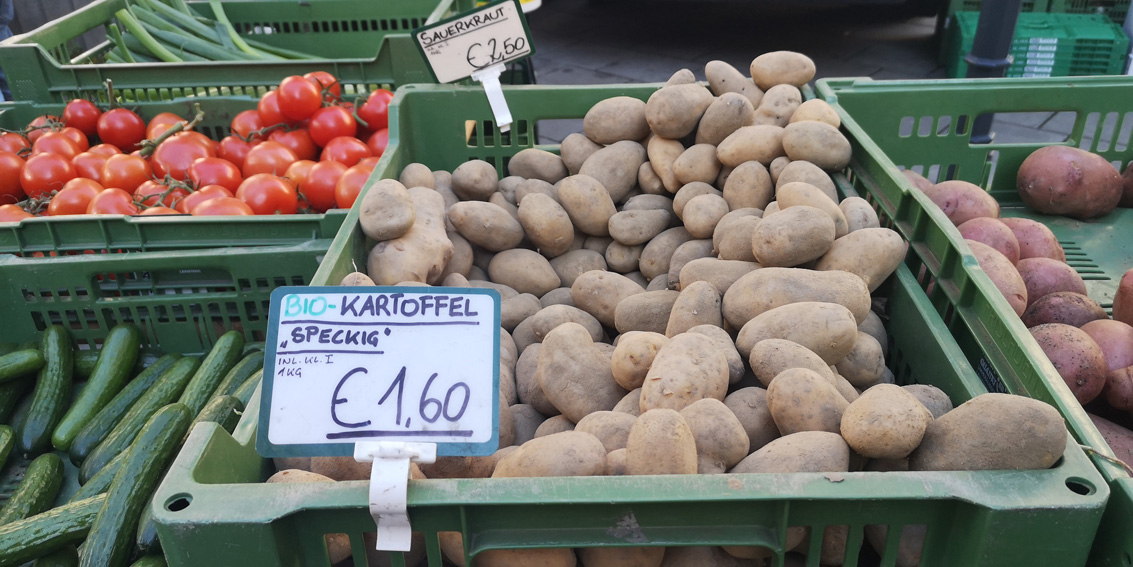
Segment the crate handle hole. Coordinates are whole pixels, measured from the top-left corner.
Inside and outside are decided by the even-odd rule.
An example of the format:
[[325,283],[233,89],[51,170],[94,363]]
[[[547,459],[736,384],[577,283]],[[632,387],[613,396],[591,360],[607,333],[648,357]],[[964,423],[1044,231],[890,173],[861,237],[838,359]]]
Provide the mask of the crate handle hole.
[[1096,490],[1095,486],[1087,480],[1075,477],[1070,477],[1065,482],[1067,487],[1073,492],[1080,495],[1086,496],[1094,494]]
[[191,504],[192,496],[188,494],[176,494],[169,499],[165,504],[165,508],[169,511],[175,512],[184,510]]

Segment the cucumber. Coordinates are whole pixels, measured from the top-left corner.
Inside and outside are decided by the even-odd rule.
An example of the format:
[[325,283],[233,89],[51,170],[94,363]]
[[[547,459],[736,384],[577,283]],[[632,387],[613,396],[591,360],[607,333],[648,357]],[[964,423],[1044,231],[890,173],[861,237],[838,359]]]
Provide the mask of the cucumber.
[[229,372],[228,372],[212,394],[212,398],[231,395],[253,374],[258,370],[262,370],[264,359],[264,353],[261,351],[255,351],[243,357]]
[[69,451],[71,462],[77,465],[102,441],[136,401],[154,384],[161,378],[162,374],[172,366],[181,356],[177,354],[171,354],[162,357],[147,368],[122,388],[120,392],[88,422],[72,441]]
[[244,339],[242,333],[235,331],[229,331],[220,336],[183,392],[178,402],[187,405],[194,416],[201,411],[212,396],[220,382],[239,359],[244,345]]
[[186,438],[182,440],[182,445],[187,439],[189,434],[198,423],[209,422],[217,423],[228,432],[232,431],[238,423],[244,409],[244,404],[234,396],[221,396],[212,399],[195,418],[186,434]]
[[161,553],[161,547],[152,513],[152,506],[146,506],[143,510],[139,520],[135,543],[136,553],[143,555]]
[[44,365],[44,360],[42,355],[38,349],[25,349],[0,356],[0,382],[6,382],[23,376],[39,370]]
[[86,350],[79,350],[74,353],[74,377],[77,379],[87,379],[93,371],[98,359],[99,351],[94,349],[88,349]]
[[61,458],[56,453],[46,453],[37,457],[28,465],[23,479],[0,510],[0,526],[30,517],[50,508],[58,493],[62,483],[64,466]]
[[247,406],[256,389],[259,385],[262,379],[263,370],[261,369],[247,379],[245,383],[240,386],[233,395]]
[[34,397],[31,395],[26,395],[19,399],[11,413],[11,418],[10,423],[13,429],[17,432],[22,430],[30,411],[30,407]]
[[32,567],[77,567],[78,563],[78,551],[74,545],[67,545],[54,552],[40,557],[33,562]]
[[15,444],[15,434],[13,428],[7,425],[0,425],[0,469],[2,469],[8,458]]
[[52,432],[66,411],[72,385],[73,365],[73,354],[71,341],[68,331],[62,325],[50,325],[43,332],[41,352],[44,356],[45,364],[39,371],[38,378],[32,393],[32,399],[27,418],[18,430],[17,445],[24,454],[36,454],[50,449]]
[[15,567],[60,549],[67,545],[81,542],[87,535],[95,518],[106,501],[107,495],[97,496],[60,506],[23,520],[0,526],[0,567]]
[[131,446],[125,461],[110,486],[105,504],[96,517],[81,551],[80,567],[125,567],[132,553],[141,511],[150,503],[163,471],[177,453],[178,443],[188,428],[193,416],[185,404],[175,403],[161,408],[145,425],[138,436],[137,442]]
[[130,567],[167,567],[167,563],[163,555],[148,555],[134,562]]
[[51,437],[52,444],[57,450],[68,451],[72,442],[79,432],[95,415],[104,406],[121,390],[130,376],[138,355],[141,337],[140,329],[131,324],[119,324],[112,328],[106,338],[100,351],[98,362],[92,372],[86,386],[59,423]]
[[79,474],[80,483],[84,483],[102,468],[116,455],[128,448],[148,419],[162,407],[176,400],[198,368],[199,361],[194,357],[185,357],[176,361],[162,376],[158,383],[154,384],[131,408],[98,446],[91,451],[80,467]]
[[246,356],[254,352],[263,352],[266,347],[266,343],[263,341],[246,342],[242,351],[242,356]]
[[128,451],[122,451],[92,477],[83,484],[75,493],[69,501],[72,502],[88,498],[106,492],[115,475],[125,460]]
[[28,390],[32,382],[32,378],[21,379],[10,381],[0,385],[0,423],[9,423],[13,412],[19,401],[25,397],[24,395]]
[[164,356],[164,353],[146,348],[142,348],[139,353],[133,369],[133,375],[137,375],[159,360]]

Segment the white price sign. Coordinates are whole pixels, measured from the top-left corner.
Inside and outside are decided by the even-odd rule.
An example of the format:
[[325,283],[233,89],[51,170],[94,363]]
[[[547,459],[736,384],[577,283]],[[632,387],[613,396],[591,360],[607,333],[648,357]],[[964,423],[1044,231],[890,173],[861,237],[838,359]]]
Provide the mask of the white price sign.
[[489,455],[498,446],[499,353],[500,299],[496,290],[468,288],[360,287],[280,287],[271,296],[257,451],[263,456],[345,456],[353,454],[353,443],[384,441],[436,443],[438,455]]
[[495,65],[499,65],[532,55],[534,50],[522,11],[517,0],[504,0],[491,3],[483,7],[414,31],[414,37],[439,83],[448,83],[466,78]]

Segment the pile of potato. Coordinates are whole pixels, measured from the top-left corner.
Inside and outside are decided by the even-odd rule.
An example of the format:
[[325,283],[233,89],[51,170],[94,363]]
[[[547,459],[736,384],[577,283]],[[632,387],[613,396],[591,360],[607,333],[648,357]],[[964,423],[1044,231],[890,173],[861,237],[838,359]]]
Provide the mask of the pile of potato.
[[[689,70],[678,72],[646,101],[621,96],[599,102],[584,116],[583,133],[566,137],[558,154],[528,148],[512,157],[502,180],[492,165],[474,159],[450,173],[411,163],[394,179],[376,182],[360,200],[360,228],[375,242],[364,273],[351,273],[342,285],[430,285],[495,288],[501,294],[500,449],[490,457],[445,457],[416,471],[427,478],[883,471],[927,471],[1049,468],[1062,456],[1068,436],[1058,411],[1038,401],[996,393],[979,396],[956,408],[940,389],[927,385],[896,386],[884,359],[890,342],[870,296],[902,262],[908,246],[896,232],[880,226],[874,209],[860,197],[839,200],[830,173],[848,165],[851,151],[834,110],[820,99],[803,102],[799,88],[815,76],[811,59],[789,51],[757,56],[747,77],[723,61],[706,65],[707,86],[697,83]],[[492,550],[477,556],[477,566],[760,565],[770,553],[758,547],[636,548]],[[823,534],[823,564],[841,564],[848,533],[835,527]],[[920,561],[916,529],[907,531],[900,566]],[[446,558],[463,566],[460,533],[441,537]],[[805,544],[808,528],[791,528],[787,549]],[[281,468],[321,468],[327,461],[276,463]],[[885,531],[869,530],[870,542],[881,546]]]

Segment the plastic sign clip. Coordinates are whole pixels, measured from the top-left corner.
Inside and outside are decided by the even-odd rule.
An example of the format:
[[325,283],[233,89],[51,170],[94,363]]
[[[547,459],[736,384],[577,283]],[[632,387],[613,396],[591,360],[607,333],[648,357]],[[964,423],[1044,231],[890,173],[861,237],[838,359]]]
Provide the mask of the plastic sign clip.
[[502,133],[509,132],[512,121],[512,116],[499,81],[499,77],[505,70],[505,65],[497,64],[485,68],[472,74],[470,78],[481,83],[484,89],[494,116],[497,126]]
[[369,495],[369,508],[377,527],[376,536],[378,550],[395,551],[410,551],[412,532],[407,513],[407,493],[410,462],[433,463],[436,459],[436,443],[387,442],[355,443],[354,458],[357,462],[372,462],[372,472]]

